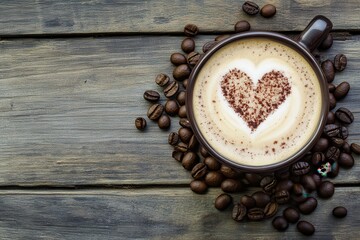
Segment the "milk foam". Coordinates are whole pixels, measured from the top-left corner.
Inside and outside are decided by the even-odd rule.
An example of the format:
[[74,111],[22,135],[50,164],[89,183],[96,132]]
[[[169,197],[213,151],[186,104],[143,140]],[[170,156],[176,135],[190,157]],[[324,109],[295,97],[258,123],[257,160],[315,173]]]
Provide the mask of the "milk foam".
[[[316,129],[320,118],[321,108],[321,100],[320,87],[315,73],[309,64],[297,52],[282,44],[262,39],[252,39],[234,42],[219,50],[209,59],[200,72],[195,82],[193,103],[195,119],[203,136],[216,151],[225,157],[239,163],[247,165],[266,165],[278,162],[286,159],[301,149],[309,140]],[[291,92],[283,103],[258,126],[255,131],[251,130],[241,116],[233,110],[223,95],[220,84],[224,75],[234,68],[246,73],[256,85],[263,75],[274,70],[282,72],[287,77],[291,87]]]

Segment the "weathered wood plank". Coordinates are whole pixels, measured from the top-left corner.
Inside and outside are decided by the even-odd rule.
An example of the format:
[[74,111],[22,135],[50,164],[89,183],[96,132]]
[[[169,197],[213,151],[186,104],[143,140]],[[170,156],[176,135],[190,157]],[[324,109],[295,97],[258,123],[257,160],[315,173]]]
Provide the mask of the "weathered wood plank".
[[[1,56],[0,61],[0,185],[71,185],[104,184],[166,184],[170,183],[187,184],[190,179],[189,174],[175,161],[171,158],[171,148],[167,143],[168,132],[159,130],[151,120],[145,133],[137,131],[134,126],[134,119],[138,116],[145,116],[149,105],[142,97],[143,92],[148,89],[162,90],[154,84],[154,78],[159,72],[172,73],[172,67],[168,60],[171,53],[178,50],[182,37],[163,37],[135,36],[129,37],[95,38],[80,38],[69,41],[64,39],[17,39],[0,41]],[[360,142],[360,88],[358,76],[360,69],[360,40],[358,35],[345,41],[335,41],[332,50],[325,53],[324,57],[332,57],[339,52],[346,53],[349,59],[348,68],[337,76],[336,83],[346,80],[352,84],[352,89],[346,100],[346,106],[353,110],[356,120],[350,127],[350,142],[355,141]],[[358,163],[351,171],[343,171],[337,182],[359,183],[360,167]],[[198,40],[198,48],[203,43],[213,38],[213,36],[201,36]],[[176,118],[172,125],[172,130],[177,130],[178,124]],[[360,158],[356,157],[357,163]]]
[[[221,1],[188,1],[178,0],[169,2],[165,0],[151,1],[134,0],[130,1],[108,1],[104,0],[90,1],[60,1],[50,0],[28,1],[23,0],[19,1],[3,0],[0,6],[0,36],[12,35],[35,34],[91,33],[131,33],[148,32],[152,33],[181,32],[185,24],[191,22],[197,24],[203,32],[233,31],[233,26],[238,20],[243,19],[249,20],[254,29],[258,29],[278,31],[301,31],[313,17],[319,14],[325,15],[333,21],[335,29],[359,30],[359,0],[336,1],[338,0],[320,1],[307,0],[285,1],[275,0],[271,1],[277,8],[277,14],[272,20],[265,19],[260,16],[252,17],[246,15],[241,9],[242,1],[233,0]],[[270,1],[256,1],[261,7]]]
[[[59,191],[4,191],[0,193],[1,212],[0,225],[1,239],[256,239],[309,239],[297,232],[295,224],[290,224],[289,229],[284,233],[275,231],[271,225],[271,221],[238,223],[231,219],[231,207],[224,212],[220,212],[213,207],[213,201],[220,192],[213,189],[207,195],[197,195],[186,189],[141,189],[133,190],[125,190],[73,191],[69,192]],[[316,232],[312,239],[355,239],[358,233],[358,227],[360,223],[360,211],[358,207],[358,201],[360,194],[360,188],[337,188],[334,197],[329,200],[320,200],[317,208],[313,214],[301,217],[302,220],[308,220],[316,226]],[[340,204],[348,208],[348,216],[343,219],[335,219],[331,214],[332,209]]]

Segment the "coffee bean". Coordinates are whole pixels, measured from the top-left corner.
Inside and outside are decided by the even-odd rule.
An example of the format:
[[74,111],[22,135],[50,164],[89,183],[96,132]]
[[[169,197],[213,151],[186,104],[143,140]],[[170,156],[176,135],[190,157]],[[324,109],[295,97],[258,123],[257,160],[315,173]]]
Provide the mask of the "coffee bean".
[[289,225],[287,221],[284,217],[280,216],[278,216],[273,219],[272,224],[275,229],[279,231],[285,231],[288,227]]
[[260,186],[265,192],[270,194],[274,192],[276,187],[277,181],[273,176],[264,176],[260,182]]
[[191,38],[185,38],[182,42],[181,44],[181,48],[185,53],[189,53],[193,51],[194,51],[195,47],[195,41]]
[[339,206],[337,207],[335,207],[332,212],[333,216],[337,217],[338,218],[344,218],[347,214],[347,209],[345,207]]
[[275,202],[270,202],[265,206],[264,211],[265,218],[270,218],[274,216],[278,211],[278,204]]
[[187,105],[182,105],[184,106],[181,106],[179,110],[178,115],[180,118],[186,118],[187,117],[186,106]]
[[360,144],[354,143],[353,142],[350,146],[352,152],[359,155],[360,153]]
[[300,214],[297,209],[296,209],[292,207],[288,207],[283,211],[283,215],[286,220],[291,223],[296,223],[300,218]]
[[232,35],[226,34],[222,35],[220,35],[215,38],[215,41],[220,42],[230,37]]
[[321,67],[328,83],[330,83],[334,80],[335,74],[334,64],[329,60],[324,60],[326,61],[322,62]]
[[263,6],[260,11],[261,16],[266,17],[264,18],[269,18],[273,17],[276,13],[276,7],[274,5],[270,4],[267,4]]
[[185,25],[184,29],[184,33],[186,36],[193,37],[197,35],[199,31],[198,27],[194,24],[189,24]]
[[173,146],[174,146],[178,143],[179,139],[179,135],[175,132],[171,132],[168,137],[168,143]]
[[292,195],[291,197],[293,201],[297,204],[300,204],[306,201],[307,199],[307,194],[303,194],[301,195]]
[[160,94],[156,91],[152,90],[148,90],[146,91],[145,91],[143,95],[144,99],[151,102],[155,102],[159,100],[160,98]]
[[210,170],[216,171],[220,169],[221,165],[216,159],[210,156],[209,156],[204,159],[204,162]]
[[316,208],[318,204],[317,199],[313,197],[308,197],[305,202],[302,203],[298,205],[298,207],[301,213],[304,214],[309,214],[313,212]]
[[238,33],[248,31],[250,30],[250,26],[249,22],[245,20],[240,20],[242,21],[238,21],[234,26],[235,32]]
[[253,173],[245,173],[245,175],[244,175],[246,180],[247,180],[250,185],[255,186],[259,186],[259,184],[262,178],[261,175]]
[[186,93],[185,91],[180,91],[177,96],[176,99],[178,102],[180,106],[185,105]]
[[201,54],[197,52],[190,52],[187,57],[187,63],[192,67],[193,67],[197,64],[201,57]]
[[199,179],[205,176],[206,175],[208,170],[207,171],[207,166],[203,163],[197,163],[192,169],[191,174],[194,179]]
[[334,178],[338,175],[339,171],[339,166],[338,162],[333,162],[331,165],[331,171],[327,173],[327,177]]
[[329,111],[327,115],[327,119],[326,124],[334,124],[335,122],[335,114],[331,111]]
[[[205,158],[209,156],[209,154],[205,147],[201,145],[200,148],[200,154]],[[211,169],[214,170],[218,170],[216,169]],[[212,160],[217,161],[215,159]],[[220,169],[220,164],[219,167]]]
[[172,153],[172,157],[176,160],[180,162],[181,162],[184,154],[185,153],[181,152],[174,150]]
[[346,108],[342,107],[340,107],[335,113],[336,118],[340,121],[346,124],[350,124],[354,121],[354,117],[351,111]]
[[338,135],[340,131],[340,127],[338,125],[334,124],[327,124],[329,125],[325,125],[324,130],[324,134],[328,137],[330,138],[338,136]]
[[338,100],[344,98],[348,93],[350,89],[350,84],[347,82],[343,82],[339,84],[336,88],[334,92],[334,97]]
[[330,93],[333,93],[335,91],[336,87],[333,83],[328,83],[328,89]]
[[158,120],[158,127],[161,129],[168,129],[170,127],[171,123],[171,121],[168,115],[162,115]]
[[334,66],[336,70],[340,72],[344,70],[346,68],[347,62],[347,57],[343,54],[337,54],[334,59]]
[[196,150],[196,149],[198,145],[198,141],[196,137],[195,136],[194,134],[190,139],[189,143],[188,144],[188,149],[191,150]]
[[330,32],[320,45],[319,48],[320,49],[324,50],[328,49],[332,46],[333,42],[333,37],[331,33]]
[[346,153],[351,153],[351,148],[349,143],[345,141],[343,146],[342,147],[342,151]]
[[338,161],[339,166],[343,167],[344,168],[350,168],[354,166],[354,159],[351,154],[345,153],[341,153],[339,158]]
[[178,132],[180,138],[183,143],[189,143],[190,140],[193,135],[192,129],[191,131],[189,128],[185,128],[183,127],[179,129]]
[[247,215],[248,219],[251,221],[259,221],[263,219],[264,219],[264,212],[262,208],[252,208],[248,210]]
[[191,171],[195,165],[199,162],[199,158],[197,154],[194,152],[186,152],[183,157],[182,160],[182,165],[186,170]]
[[154,104],[150,106],[148,110],[147,115],[150,120],[155,120],[159,119],[162,114],[164,110],[164,107],[160,104]]
[[312,149],[313,152],[323,152],[328,149],[329,144],[329,140],[326,138],[320,138],[317,142]]
[[188,151],[188,149],[187,144],[186,144],[182,142],[178,143],[174,148],[175,151],[183,152],[184,153]]
[[297,176],[299,176],[307,174],[310,170],[310,166],[308,162],[300,161],[298,162],[297,162],[293,164],[291,170],[292,168],[292,173]]
[[301,178],[301,182],[303,186],[307,191],[307,192],[311,193],[312,191],[316,190],[317,187],[315,182],[311,175],[303,175]]
[[207,52],[214,47],[218,42],[216,41],[211,41],[207,42],[203,45],[202,50],[205,54]]
[[214,204],[216,209],[221,210],[225,210],[232,202],[232,197],[228,194],[220,194],[215,200],[215,204]]
[[247,214],[247,210],[245,206],[240,203],[238,203],[234,205],[232,213],[232,218],[236,221],[242,221],[245,217]]
[[338,148],[341,148],[344,144],[345,143],[344,139],[340,138],[331,138],[331,141],[334,146]]
[[189,83],[189,79],[187,77],[186,79],[182,81],[182,86],[183,84],[184,89],[186,89]]
[[275,199],[278,204],[283,204],[288,203],[290,199],[290,195],[288,191],[286,190],[283,190],[275,192]]
[[279,181],[277,185],[276,186],[275,191],[279,191],[283,190],[290,191],[292,188],[294,183],[290,180],[288,179],[283,180]]
[[342,126],[339,133],[339,137],[345,140],[348,136],[349,135],[348,130],[345,126]]
[[169,76],[163,73],[161,73],[157,75],[155,79],[156,84],[157,84],[162,87],[166,86],[169,82],[170,80]]
[[334,186],[332,182],[328,181],[323,181],[319,187],[318,190],[318,196],[326,199],[332,197],[334,193]]
[[319,152],[315,152],[312,156],[312,163],[314,166],[318,166],[324,162],[325,160],[325,155],[323,153]]
[[190,183],[190,187],[193,192],[200,194],[204,194],[206,192],[208,187],[207,186],[205,182],[201,180],[194,180]]
[[179,123],[182,127],[191,129],[191,125],[189,120],[186,118],[180,118]]
[[174,97],[177,93],[179,89],[179,86],[177,81],[173,81],[171,82],[165,87],[163,91],[164,91],[164,95],[168,98],[170,98]]
[[329,109],[331,110],[335,108],[337,103],[336,100],[336,99],[333,93],[329,93]]
[[147,124],[145,119],[141,117],[139,117],[135,119],[135,127],[139,130],[144,130]]
[[224,165],[221,165],[220,171],[225,177],[230,178],[239,178],[241,175],[241,173],[236,171],[229,167],[223,164]]
[[244,186],[240,180],[239,180],[228,178],[229,179],[225,179],[221,184],[221,189],[225,192],[230,193],[234,193],[242,191],[244,188]]
[[326,159],[327,159],[333,162],[338,160],[338,159],[340,155],[340,149],[334,146],[332,146],[326,151],[325,155]]
[[315,227],[310,223],[306,221],[299,221],[297,225],[297,228],[299,232],[303,234],[308,236],[313,235],[315,231]]
[[213,187],[219,187],[221,184],[223,180],[223,175],[221,173],[214,171],[210,171],[206,174],[205,179],[205,181],[208,186]]
[[179,110],[179,106],[177,102],[174,100],[167,100],[167,102],[165,104],[165,112],[170,115],[173,116],[177,114]]
[[183,64],[186,64],[187,62],[187,60],[185,56],[181,53],[173,53],[170,58],[170,62],[176,66]]
[[292,191],[294,194],[300,196],[298,195],[303,195],[305,192],[303,185],[302,185],[298,183],[294,183],[292,190]]
[[259,11],[259,6],[255,3],[250,1],[246,1],[242,6],[242,10],[249,15],[256,15]]
[[245,207],[249,209],[254,207],[256,206],[256,202],[255,199],[250,196],[246,195],[242,196],[240,199],[240,203],[244,205]]
[[260,208],[264,208],[270,201],[271,200],[270,196],[266,193],[262,191],[258,191],[252,194],[252,198],[255,200],[256,204],[256,206]]
[[182,81],[189,77],[191,71],[190,67],[186,64],[182,64],[174,68],[173,73],[174,80],[175,79],[179,81]]

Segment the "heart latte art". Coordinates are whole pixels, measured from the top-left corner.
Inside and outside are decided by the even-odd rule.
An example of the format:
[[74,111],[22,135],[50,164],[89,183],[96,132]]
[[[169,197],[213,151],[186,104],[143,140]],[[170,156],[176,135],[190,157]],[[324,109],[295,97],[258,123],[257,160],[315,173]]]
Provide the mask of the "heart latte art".
[[244,165],[255,166],[262,166],[279,162],[285,160],[299,151],[309,142],[317,128],[321,117],[321,89],[316,74],[308,62],[297,52],[291,48],[281,43],[267,39],[259,38],[236,40],[216,51],[202,66],[195,79],[191,104],[193,108],[195,122],[202,137],[211,148],[220,155],[230,160]]

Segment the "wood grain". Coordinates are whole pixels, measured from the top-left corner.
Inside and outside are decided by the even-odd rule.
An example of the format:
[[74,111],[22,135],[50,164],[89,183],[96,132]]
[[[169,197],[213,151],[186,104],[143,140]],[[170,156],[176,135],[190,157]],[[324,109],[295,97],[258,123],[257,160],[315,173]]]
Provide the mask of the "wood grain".
[[335,0],[320,1],[306,0],[284,1],[277,0],[267,1],[262,0],[256,2],[261,6],[268,3],[273,3],[277,8],[277,14],[271,19],[266,19],[258,15],[254,17],[248,16],[241,10],[242,1],[233,0],[221,1],[188,1],[178,0],[169,2],[165,0],[151,1],[134,0],[130,1],[109,1],[105,0],[87,1],[83,0],[77,1],[66,1],[44,0],[32,1],[20,0],[16,1],[8,0],[2,0],[0,7],[0,36],[44,34],[78,34],[101,33],[182,33],[184,25],[191,22],[198,25],[202,32],[216,32],[233,31],[233,27],[236,22],[244,19],[250,22],[253,29],[260,30],[283,31],[302,31],[313,17],[319,14],[323,14],[330,18],[334,24],[334,30],[359,30],[360,17],[358,13],[359,9],[359,4],[358,0],[339,1]]
[[[272,228],[271,221],[238,223],[231,219],[231,207],[224,212],[220,212],[213,207],[213,201],[220,192],[212,189],[207,195],[195,195],[188,189],[176,188],[178,189],[99,190],[73,191],[69,192],[61,191],[1,191],[0,196],[1,212],[0,225],[1,239],[256,239],[309,239],[297,232],[295,224],[291,224],[286,232],[278,232]],[[360,223],[360,211],[358,207],[358,200],[360,196],[360,188],[337,188],[334,197],[328,200],[319,200],[318,206],[314,213],[307,216],[303,215],[300,220],[308,220],[316,226],[316,232],[312,239],[354,239]],[[343,219],[336,219],[331,214],[333,208],[340,205],[345,206],[348,210],[348,216]],[[234,195],[234,200],[238,201],[240,195]],[[282,207],[277,215],[280,215],[284,207]]]
[[[64,186],[102,184],[188,184],[190,180],[189,174],[171,156],[172,149],[167,143],[168,131],[161,131],[154,122],[148,121],[148,129],[144,132],[140,132],[134,128],[134,119],[139,116],[145,116],[149,104],[142,97],[143,92],[148,89],[162,90],[154,82],[155,76],[162,71],[171,75],[172,67],[168,60],[171,53],[178,50],[182,37],[139,37],[79,38],[69,41],[65,39],[17,39],[0,41],[1,54],[0,63],[0,129],[0,185],[19,185],[23,186],[54,185]],[[336,41],[332,50],[324,53],[323,58],[331,57],[340,52],[346,53],[349,59],[348,68],[336,77],[336,83],[346,80],[352,84],[352,89],[348,97],[339,106],[347,106],[354,112],[356,121],[349,128],[351,134],[348,140],[360,142],[360,109],[358,103],[360,99],[360,89],[358,81],[360,45],[359,36],[343,41]],[[359,183],[360,166],[356,165],[352,170],[343,170],[340,176],[336,179],[336,183]],[[198,39],[198,47],[208,40],[214,36],[203,36]],[[178,118],[173,118],[171,131],[178,131]]]

